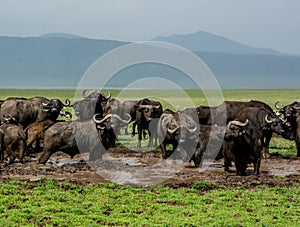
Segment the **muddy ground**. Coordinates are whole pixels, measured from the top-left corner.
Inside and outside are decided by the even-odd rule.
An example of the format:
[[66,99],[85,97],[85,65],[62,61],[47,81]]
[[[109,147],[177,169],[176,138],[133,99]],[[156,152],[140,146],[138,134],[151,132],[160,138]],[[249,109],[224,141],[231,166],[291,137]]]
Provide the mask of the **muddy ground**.
[[39,154],[33,154],[26,158],[24,165],[17,162],[11,165],[0,163],[0,182],[11,179],[31,181],[33,182],[45,178],[54,178],[58,180],[64,180],[81,184],[93,184],[101,182],[110,182],[127,185],[141,186],[154,185],[166,185],[176,187],[189,186],[198,181],[206,181],[213,182],[217,185],[223,185],[230,188],[240,186],[247,188],[255,187],[258,185],[268,185],[274,187],[291,186],[295,183],[300,183],[300,158],[294,157],[285,158],[278,156],[272,156],[268,159],[263,159],[261,165],[261,172],[259,176],[253,175],[253,166],[247,167],[247,176],[236,176],[234,170],[234,165],[229,172],[224,172],[222,160],[214,161],[205,160],[203,168],[196,168],[190,163],[184,163],[179,159],[170,159],[162,161],[159,151],[149,151],[139,152],[119,147],[109,149],[104,155],[102,161],[88,162],[86,154],[78,155],[72,159],[66,154],[59,152],[55,153],[45,165],[37,164],[37,158]]

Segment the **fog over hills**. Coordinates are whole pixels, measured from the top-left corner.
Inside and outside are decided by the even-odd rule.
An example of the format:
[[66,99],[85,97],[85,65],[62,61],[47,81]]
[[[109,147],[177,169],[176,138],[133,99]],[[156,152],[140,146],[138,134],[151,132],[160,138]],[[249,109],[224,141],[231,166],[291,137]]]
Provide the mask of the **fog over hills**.
[[168,37],[164,37],[160,36],[151,40],[156,41],[160,41],[172,43],[183,47],[187,49],[192,51],[203,52],[220,52],[225,53],[248,54],[282,54],[275,50],[264,48],[257,48],[245,45],[226,38],[221,36],[215,35],[204,31],[200,31],[192,34],[182,35],[172,35]]
[[[52,33],[37,37],[29,37],[25,38],[0,36],[0,69],[1,87],[14,88],[76,88],[83,74],[94,61],[109,51],[129,43],[120,41],[91,39],[75,35],[60,33]],[[206,63],[214,74],[220,85],[224,89],[257,88],[300,88],[300,82],[299,78],[300,72],[300,56],[281,53],[273,49],[250,47],[226,38],[201,31],[193,34],[185,35],[175,35],[168,37],[157,37],[152,40],[174,43],[192,51]],[[108,83],[108,87],[121,88],[134,81],[145,76],[160,76],[166,79],[176,80],[184,88],[196,88],[192,81],[180,71],[170,67],[152,63],[145,63],[126,68],[115,75]]]

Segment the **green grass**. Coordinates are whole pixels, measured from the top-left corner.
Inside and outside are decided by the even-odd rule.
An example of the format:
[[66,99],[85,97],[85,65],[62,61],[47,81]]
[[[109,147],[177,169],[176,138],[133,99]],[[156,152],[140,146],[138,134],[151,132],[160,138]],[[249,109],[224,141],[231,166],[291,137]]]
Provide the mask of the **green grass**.
[[270,142],[269,149],[270,154],[284,156],[296,156],[297,153],[297,149],[294,141],[290,141],[282,138],[272,138]]
[[105,183],[84,186],[65,182],[58,182],[51,180],[44,180],[37,183],[32,183],[16,181],[8,181],[1,184],[0,189],[1,202],[0,207],[0,226],[103,226],[108,225],[129,226],[298,226],[300,213],[300,195],[299,184],[289,188],[271,188],[267,186],[261,186],[251,189],[230,189],[206,182],[196,182],[193,187],[176,189],[161,186],[151,187],[142,187],[138,188]]
[[[255,100],[259,100],[265,102],[274,108],[274,104],[278,101],[283,104],[288,104],[292,102],[300,99],[300,89],[286,89],[252,90],[246,89],[244,90],[223,90],[222,92],[225,100],[248,101],[252,99]],[[163,106],[166,108],[171,105],[169,103],[175,100],[182,104],[181,108],[190,106],[184,106],[187,104],[186,99],[181,97],[181,93],[175,90],[127,90],[123,91],[119,90],[110,90],[110,92],[114,98],[119,98],[121,101],[138,99],[148,97],[152,97],[158,100],[162,101]],[[48,98],[58,98],[63,101],[68,97],[72,102],[76,92],[75,90],[59,90],[37,89],[0,89],[0,101],[9,97],[24,97],[28,98],[36,96],[44,96]],[[186,90],[187,95],[196,106],[201,105],[207,105],[207,101],[202,91],[200,90]],[[108,94],[108,91],[104,91],[105,94]],[[210,94],[218,93],[213,91]],[[81,94],[81,91],[78,92]]]

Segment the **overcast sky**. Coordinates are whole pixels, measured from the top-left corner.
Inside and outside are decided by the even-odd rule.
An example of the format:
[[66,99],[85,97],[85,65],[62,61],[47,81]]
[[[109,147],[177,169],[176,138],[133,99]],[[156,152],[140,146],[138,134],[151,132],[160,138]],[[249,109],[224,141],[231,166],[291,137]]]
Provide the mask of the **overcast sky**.
[[0,0],[0,36],[37,36],[47,33],[58,32],[69,33],[97,39],[111,39],[125,41],[141,41],[148,40],[157,36],[168,36],[174,34],[183,34],[194,33],[200,30],[223,36],[247,45],[270,48],[289,53],[300,54],[300,0],[294,0],[105,0]]

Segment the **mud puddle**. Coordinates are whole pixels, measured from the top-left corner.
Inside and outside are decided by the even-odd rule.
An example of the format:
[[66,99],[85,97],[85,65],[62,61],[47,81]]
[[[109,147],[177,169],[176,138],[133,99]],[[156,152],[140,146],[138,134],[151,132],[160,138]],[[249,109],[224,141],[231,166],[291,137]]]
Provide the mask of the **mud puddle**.
[[248,176],[244,177],[235,176],[235,168],[232,166],[229,173],[223,170],[222,160],[216,161],[205,161],[202,168],[195,168],[192,163],[183,163],[183,161],[178,159],[172,160],[162,160],[157,152],[128,152],[119,148],[107,152],[103,157],[103,160],[92,162],[87,162],[87,157],[85,154],[76,156],[71,160],[68,155],[58,152],[54,154],[46,165],[41,165],[36,163],[37,157],[31,157],[26,160],[25,164],[17,163],[10,165],[0,164],[1,181],[10,179],[36,181],[43,178],[54,178],[60,180],[66,180],[83,184],[103,182],[111,182],[121,184],[141,186],[150,185],[158,185],[171,184],[180,185],[202,180],[217,182],[224,184],[239,184],[244,181],[247,185],[249,180],[248,178],[257,180],[259,177],[263,182],[274,181],[277,176],[284,177],[298,181],[300,177],[300,158],[294,158],[271,157],[270,159],[263,159],[261,163],[261,173],[258,177],[253,174],[253,166],[249,166],[247,169]]

